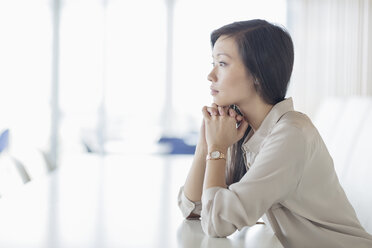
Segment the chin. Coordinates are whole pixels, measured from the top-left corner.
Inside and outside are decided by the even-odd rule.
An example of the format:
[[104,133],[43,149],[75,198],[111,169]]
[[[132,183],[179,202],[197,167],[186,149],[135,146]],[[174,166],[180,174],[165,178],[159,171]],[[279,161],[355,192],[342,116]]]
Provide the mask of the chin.
[[213,101],[215,101],[213,102],[219,106],[229,106],[233,104],[231,101],[227,101],[222,99],[220,99],[216,97],[214,97]]

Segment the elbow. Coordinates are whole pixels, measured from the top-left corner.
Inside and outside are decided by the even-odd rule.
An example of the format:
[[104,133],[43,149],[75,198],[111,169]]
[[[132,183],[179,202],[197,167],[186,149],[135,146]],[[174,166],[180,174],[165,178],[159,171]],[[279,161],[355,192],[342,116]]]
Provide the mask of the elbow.
[[[203,207],[201,213],[201,224],[203,231],[207,236],[217,238],[223,238],[228,236],[235,232],[237,229],[233,223],[228,216],[223,216],[224,208],[223,202],[227,200],[218,200],[222,195],[222,190],[215,188],[214,190],[219,192],[215,193],[213,198],[205,195],[202,197]],[[211,191],[208,192],[211,193]]]
[[224,238],[224,236],[218,235],[214,228],[210,224],[206,223],[203,223],[203,219],[201,223],[203,231],[208,237],[217,238]]
[[201,224],[203,231],[208,237],[219,238],[225,238],[230,235],[236,231],[236,228],[232,225],[230,223],[218,224],[214,224],[213,222],[206,220],[202,218],[201,220]]

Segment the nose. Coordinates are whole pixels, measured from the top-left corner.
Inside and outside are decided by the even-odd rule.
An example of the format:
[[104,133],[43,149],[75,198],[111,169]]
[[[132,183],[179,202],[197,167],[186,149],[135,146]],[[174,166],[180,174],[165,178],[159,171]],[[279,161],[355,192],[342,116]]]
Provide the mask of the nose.
[[213,83],[217,81],[215,73],[214,69],[215,71],[215,68],[213,68],[209,74],[208,73],[207,79],[212,82],[213,82]]

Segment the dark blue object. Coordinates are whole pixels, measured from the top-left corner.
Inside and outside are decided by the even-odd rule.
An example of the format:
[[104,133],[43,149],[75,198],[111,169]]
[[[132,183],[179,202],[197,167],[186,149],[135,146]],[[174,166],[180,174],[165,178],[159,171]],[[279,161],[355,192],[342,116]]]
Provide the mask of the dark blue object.
[[158,142],[158,143],[162,144],[166,144],[170,146],[171,149],[170,150],[167,154],[193,154],[195,153],[196,145],[190,145],[186,144],[184,140],[180,138],[172,137],[161,137]]
[[9,141],[9,129],[7,129],[1,133],[0,138],[0,153],[4,150],[5,150],[8,145]]

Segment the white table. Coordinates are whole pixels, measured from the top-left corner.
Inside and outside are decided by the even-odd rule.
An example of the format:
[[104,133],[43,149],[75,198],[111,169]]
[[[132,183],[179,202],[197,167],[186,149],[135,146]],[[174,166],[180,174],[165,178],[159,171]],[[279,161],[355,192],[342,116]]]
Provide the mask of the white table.
[[44,179],[35,180],[10,196],[5,196],[0,199],[0,246],[9,248],[16,247],[28,248],[37,247],[83,247],[96,248],[115,247],[157,247],[161,248],[176,247],[282,247],[272,231],[266,225],[257,225],[235,233],[227,238],[210,238],[204,235],[200,225],[200,221],[190,221],[184,220],[177,206],[177,195],[179,188],[183,183],[191,162],[192,156],[180,156],[166,157],[150,156],[108,156],[103,158],[95,156],[86,156],[72,157],[62,163],[61,168],[54,172]]

